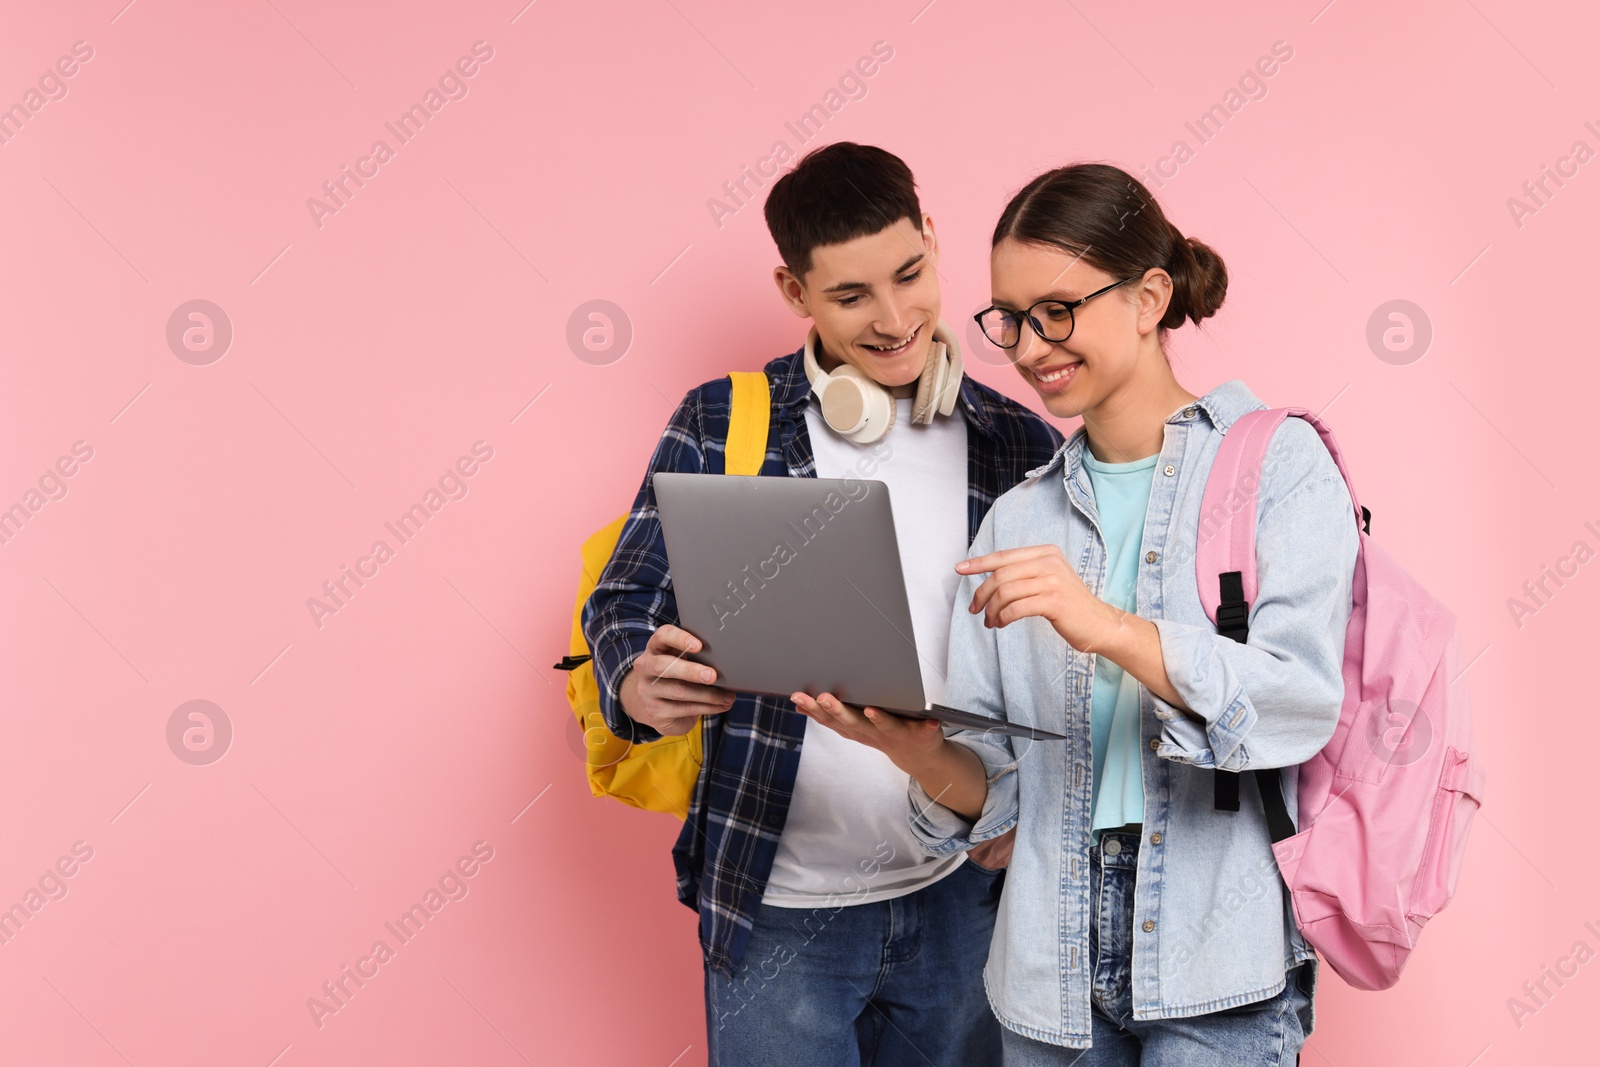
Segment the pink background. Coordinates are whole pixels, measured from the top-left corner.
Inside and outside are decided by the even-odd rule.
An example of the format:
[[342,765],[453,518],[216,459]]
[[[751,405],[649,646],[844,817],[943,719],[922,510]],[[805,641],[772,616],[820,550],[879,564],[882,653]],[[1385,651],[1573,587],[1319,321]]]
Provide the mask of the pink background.
[[[8,204],[0,265],[0,508],[19,502],[78,440],[94,452],[0,549],[1,906],[18,901],[80,840],[94,853],[0,950],[5,1064],[704,1063],[695,917],[673,899],[669,820],[589,798],[555,660],[566,650],[579,541],[628,505],[660,428],[687,387],[796,348],[802,327],[776,300],[759,200],[716,221],[706,201],[764,156],[876,41],[894,53],[811,141],[870,140],[907,159],[944,240],[945,319],[958,325],[987,300],[987,235],[1008,194],[1041,169],[1084,158],[1153,166],[1182,138],[1196,151],[1156,192],[1180,227],[1217,247],[1233,275],[1227,306],[1205,329],[1175,335],[1178,378],[1197,393],[1239,376],[1268,401],[1328,408],[1383,542],[1458,611],[1489,787],[1455,904],[1435,922],[1395,991],[1354,993],[1327,971],[1306,1065],[1566,1063],[1591,1052],[1600,963],[1589,963],[1520,1027],[1506,1004],[1599,921],[1591,716],[1600,562],[1589,563],[1519,628],[1506,602],[1581,539],[1600,549],[1590,342],[1600,162],[1583,167],[1535,213],[1515,219],[1506,201],[1600,126],[1593,15],[1584,4],[1303,2],[1212,5],[879,3],[469,2],[423,5],[98,0],[10,7],[0,31],[0,106],[19,101],[80,40],[94,53],[0,148],[0,193]],[[319,628],[306,603],[334,578],[480,440],[494,451],[452,501]],[[479,841],[494,851],[453,900],[320,1028],[306,1006]],[[195,298],[220,305],[234,329],[230,349],[206,366],[178,359],[166,338],[168,317]],[[586,363],[566,343],[568,316],[594,298],[619,304],[634,329],[625,356]],[[168,747],[167,721],[191,699],[220,706],[234,732],[223,759],[195,766]],[[494,53],[412,141],[400,146],[385,128],[479,40]],[[1416,303],[1433,326],[1431,347],[1380,359],[1366,340],[1369,315],[1395,298]],[[1280,40],[1294,53],[1207,144],[1185,129]],[[382,137],[395,155],[319,228],[305,202]],[[1039,406],[992,352],[968,359],[973,376]]]

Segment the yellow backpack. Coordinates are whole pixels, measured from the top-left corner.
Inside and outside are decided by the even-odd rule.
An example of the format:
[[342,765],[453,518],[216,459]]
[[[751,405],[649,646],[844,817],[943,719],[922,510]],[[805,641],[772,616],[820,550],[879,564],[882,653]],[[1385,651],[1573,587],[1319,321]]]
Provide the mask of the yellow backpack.
[[[555,667],[569,672],[566,693],[584,738],[587,777],[593,796],[610,796],[637,808],[672,813],[685,819],[703,759],[703,721],[697,721],[689,733],[636,744],[615,736],[604,724],[591,654],[582,630],[582,612],[613,552],[628,517],[626,513],[591,535],[581,547],[582,566],[573,618],[569,654]],[[758,475],[765,458],[770,415],[770,392],[764,372],[732,372],[732,406],[726,450],[726,474]]]

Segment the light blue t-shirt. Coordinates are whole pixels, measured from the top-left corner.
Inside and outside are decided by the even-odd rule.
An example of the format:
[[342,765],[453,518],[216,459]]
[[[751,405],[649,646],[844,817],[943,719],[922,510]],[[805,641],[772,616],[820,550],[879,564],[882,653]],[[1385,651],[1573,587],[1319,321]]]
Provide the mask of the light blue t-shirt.
[[[1143,821],[1143,791],[1139,713],[1139,683],[1111,660],[1101,655],[1096,662],[1091,709],[1093,772],[1091,838],[1098,842],[1100,830]],[[1080,458],[1090,480],[1107,554],[1107,569],[1101,599],[1125,611],[1136,612],[1136,583],[1145,519],[1158,455],[1127,463],[1099,462],[1086,448]]]

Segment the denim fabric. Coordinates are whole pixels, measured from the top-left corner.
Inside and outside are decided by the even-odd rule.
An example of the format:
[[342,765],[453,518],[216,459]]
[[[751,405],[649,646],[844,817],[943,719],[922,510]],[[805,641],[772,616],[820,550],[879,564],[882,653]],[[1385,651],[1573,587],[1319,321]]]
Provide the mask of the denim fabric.
[[[1141,548],[1137,604],[1157,628],[1167,675],[1189,710],[1183,712],[1140,687],[1140,719],[1145,831],[1139,843],[1129,997],[1133,1019],[1142,1021],[1208,1014],[1274,997],[1296,964],[1316,958],[1297,928],[1277,866],[1253,775],[1241,781],[1241,811],[1213,810],[1214,769],[1280,768],[1291,818],[1297,818],[1297,766],[1329,743],[1343,699],[1342,663],[1358,540],[1346,486],[1315,430],[1301,420],[1287,420],[1275,432],[1262,468],[1257,506],[1258,595],[1251,607],[1248,645],[1220,636],[1201,605],[1194,562],[1197,539],[1218,528],[1218,516],[1200,516],[1205,483],[1224,433],[1239,415],[1264,406],[1240,382],[1228,382],[1167,417]],[[1038,1041],[1083,1048],[1091,1041],[1090,706],[1096,656],[1074,651],[1044,618],[1030,617],[993,630],[965,609],[984,574],[964,578],[952,622],[947,704],[1067,734],[1069,741],[1029,741],[972,729],[950,735],[977,753],[989,776],[986,803],[975,821],[934,803],[913,779],[908,814],[921,846],[936,854],[965,849],[1017,826],[1018,836],[985,979],[995,1011],[1004,1025]],[[1096,596],[1104,586],[1105,556],[1090,483],[1080,461],[1086,441],[1080,429],[1052,460],[994,503],[974,542],[973,555],[1004,547],[1055,544]]]
[[1003,1039],[1007,1067],[1264,1067],[1297,1064],[1314,995],[1315,963],[1302,963],[1277,996],[1211,1013],[1184,1018],[1141,1021],[1133,1019],[1131,959],[1139,836],[1108,830],[1089,856],[1094,914],[1091,930],[1093,1044],[1089,1050],[1072,1049],[1040,1042],[1006,1029]]
[[966,860],[938,882],[900,898],[831,908],[793,909],[757,904],[746,954],[731,978],[708,964],[705,969],[708,1040],[713,1067],[1000,1067],[1000,1029],[984,995],[981,976],[1005,875]]

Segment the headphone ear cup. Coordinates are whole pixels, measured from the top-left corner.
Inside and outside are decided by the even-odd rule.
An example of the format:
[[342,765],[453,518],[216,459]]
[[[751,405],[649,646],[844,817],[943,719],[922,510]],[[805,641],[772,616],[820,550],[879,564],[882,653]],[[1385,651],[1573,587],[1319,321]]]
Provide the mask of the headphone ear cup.
[[887,390],[855,368],[847,364],[836,369],[821,397],[824,420],[830,428],[856,443],[871,443],[882,437],[894,423],[896,413],[893,399]]
[[859,383],[842,375],[834,374],[819,394],[824,421],[830,429],[842,434],[852,433],[864,425],[865,403]]

